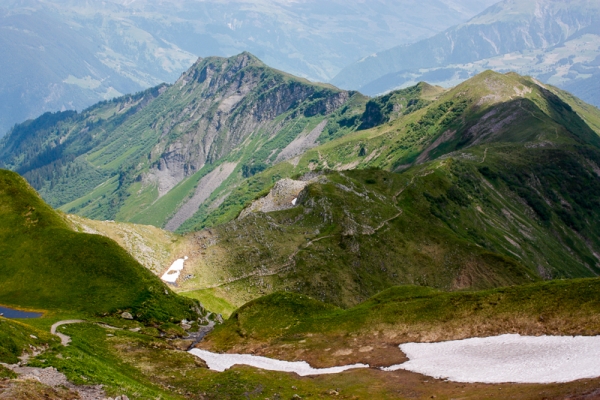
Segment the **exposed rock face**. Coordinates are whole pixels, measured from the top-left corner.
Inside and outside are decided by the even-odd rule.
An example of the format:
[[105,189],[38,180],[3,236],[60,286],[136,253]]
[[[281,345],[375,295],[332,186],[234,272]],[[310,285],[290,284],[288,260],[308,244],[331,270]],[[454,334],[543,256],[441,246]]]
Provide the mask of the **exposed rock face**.
[[154,181],[158,182],[158,189],[160,198],[167,193],[182,180],[185,178],[185,160],[183,155],[179,151],[181,147],[177,142],[170,151],[164,154],[159,161],[159,165],[153,169]]
[[317,140],[323,131],[328,121],[324,120],[311,131],[306,135],[301,135],[298,137],[280,152],[276,159],[276,163],[277,162],[288,160],[303,153],[307,150],[317,145]]
[[315,177],[311,179],[301,180],[283,179],[277,182],[271,190],[268,195],[255,201],[240,214],[239,219],[242,219],[254,212],[268,212],[284,210],[292,208],[297,205],[298,199],[303,189],[311,183],[315,182],[319,179]]
[[[98,105],[80,114],[50,115],[37,121],[48,129],[33,132],[25,126],[15,130],[0,146],[0,163],[25,174],[46,199],[50,199],[55,207],[68,206],[65,211],[100,220],[121,220],[177,229],[199,211],[205,213],[204,203],[221,204],[237,183],[263,170],[274,163],[292,158],[317,144],[329,121],[336,128],[337,109],[349,103],[350,96],[364,100],[362,95],[341,90],[329,85],[313,83],[270,68],[248,52],[229,58],[212,57],[199,60],[171,86],[163,85],[141,94]],[[3,157],[4,149],[17,150],[26,157]],[[98,190],[103,194],[94,193],[92,201],[73,202]],[[220,172],[212,172],[216,165],[226,167]],[[202,176],[208,180],[197,184]]]
[[236,163],[226,163],[217,168],[200,180],[195,192],[194,196],[183,205],[172,219],[166,224],[165,229],[171,231],[175,231],[187,220],[192,217],[199,207],[231,174],[235,169],[237,165]]
[[[350,93],[331,88],[325,88],[291,79],[267,69],[259,60],[247,53],[228,59],[214,58],[200,60],[174,84],[182,98],[195,97],[178,113],[164,130],[160,143],[154,146],[150,159],[158,158],[151,170],[142,178],[145,184],[156,184],[161,198],[182,180],[198,171],[207,164],[217,161],[241,144],[252,134],[262,130],[270,136],[275,136],[285,123],[272,124],[274,119],[305,101],[312,100],[307,106],[295,112],[307,117],[329,114],[345,103]],[[276,161],[287,160],[316,145],[316,141],[328,122],[324,121],[311,131],[296,139],[279,154]],[[175,229],[185,221],[178,215],[166,229]],[[196,199],[194,213],[200,204]],[[174,138],[173,132],[183,132]]]

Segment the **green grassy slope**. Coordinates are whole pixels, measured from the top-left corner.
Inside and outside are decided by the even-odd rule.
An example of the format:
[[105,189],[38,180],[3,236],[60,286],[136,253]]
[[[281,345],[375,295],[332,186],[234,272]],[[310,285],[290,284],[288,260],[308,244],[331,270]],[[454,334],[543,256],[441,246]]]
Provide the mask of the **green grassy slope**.
[[139,264],[113,241],[105,237],[74,232],[60,214],[51,209],[24,180],[14,172],[0,170],[0,263],[1,267],[0,304],[46,310],[59,310],[67,312],[89,314],[110,313],[126,309],[131,310],[140,320],[161,320],[191,318],[194,314],[195,303],[174,294],[157,278]]
[[359,123],[354,117],[360,114],[367,99],[358,93],[342,91],[329,85],[313,83],[270,68],[247,52],[231,58],[212,57],[197,62],[172,86],[162,85],[140,94],[98,104],[79,114],[71,112],[48,115],[15,127],[0,144],[0,166],[20,172],[52,206],[90,218],[128,221],[163,226],[194,193],[201,179],[224,163],[234,163],[236,167],[229,179],[218,188],[206,202],[206,207],[227,193],[241,180],[263,170],[274,163],[279,153],[298,137],[307,134],[322,123],[326,124],[321,141],[329,140],[355,130]]
[[42,330],[32,327],[20,322],[9,320],[4,318],[0,318],[0,362],[10,364],[15,364],[19,362],[19,358],[24,354],[31,354],[34,349],[38,350],[45,347],[59,343],[59,339]]
[[[566,101],[527,78],[487,72],[445,93],[421,109],[406,115],[399,115],[379,127],[350,134],[308,151],[295,166],[284,162],[257,175],[240,185],[204,223],[221,223],[235,217],[245,202],[264,191],[273,180],[321,169],[366,168],[328,174],[322,182],[310,185],[301,197],[300,206],[290,210],[253,216],[212,227],[209,235],[200,235],[203,264],[195,266],[196,277],[183,284],[185,290],[210,289],[235,306],[275,290],[291,290],[344,306],[351,306],[390,286],[400,284],[421,284],[449,290],[493,287],[528,282],[538,279],[592,277],[600,274],[600,232],[598,208],[600,197],[600,138]],[[371,167],[396,170],[400,173],[385,172]],[[597,115],[590,109],[586,119]]]
[[289,357],[303,349],[322,363],[340,348],[350,349],[356,359],[365,358],[366,354],[360,354],[359,348],[376,343],[375,347],[390,344],[451,340],[511,333],[527,335],[596,335],[600,333],[600,280],[596,278],[547,282],[478,292],[462,292],[448,293],[425,287],[403,286],[391,288],[348,310],[343,310],[301,295],[289,293],[277,293],[260,298],[241,307],[222,325],[209,335],[202,347],[221,351],[250,349],[261,343],[263,353],[270,352]]
[[181,284],[184,291],[212,287],[216,294],[237,305],[270,292],[283,289],[310,295],[318,299],[344,306],[353,305],[393,285],[414,284],[433,286],[446,290],[479,289],[532,282],[539,279],[589,277],[599,275],[600,268],[597,256],[600,250],[597,203],[600,181],[587,166],[587,158],[581,154],[543,149],[528,153],[529,160],[522,160],[510,145],[499,145],[489,152],[484,164],[478,159],[449,158],[431,162],[398,175],[376,169],[330,173],[305,189],[296,208],[267,214],[259,213],[212,228],[209,235],[198,234],[197,240],[202,252],[202,261],[189,270],[197,276]]
[[[500,143],[512,143],[516,146],[557,146],[586,144],[597,148],[600,144],[599,131],[600,111],[561,91],[541,87],[533,80],[513,73],[503,74],[487,71],[446,92],[432,91],[430,86],[421,84],[397,94],[371,100],[368,111],[363,114],[360,124],[376,120],[383,123],[373,128],[352,132],[306,152],[296,164],[277,165],[241,183],[217,208],[205,213],[206,217],[185,226],[187,231],[219,224],[236,215],[251,199],[270,185],[273,179],[298,175],[314,169],[328,169],[341,170],[373,167],[399,172],[449,153]],[[409,93],[423,87],[431,89],[422,92],[411,102]],[[408,103],[414,104],[409,111]]]

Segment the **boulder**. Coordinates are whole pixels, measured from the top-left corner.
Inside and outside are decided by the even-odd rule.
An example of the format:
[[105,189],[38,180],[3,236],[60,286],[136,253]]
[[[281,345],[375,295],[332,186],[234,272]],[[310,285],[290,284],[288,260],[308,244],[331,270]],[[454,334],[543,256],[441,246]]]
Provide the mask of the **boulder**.
[[132,320],[134,319],[132,314],[128,312],[123,312],[121,315],[122,318],[128,320]]

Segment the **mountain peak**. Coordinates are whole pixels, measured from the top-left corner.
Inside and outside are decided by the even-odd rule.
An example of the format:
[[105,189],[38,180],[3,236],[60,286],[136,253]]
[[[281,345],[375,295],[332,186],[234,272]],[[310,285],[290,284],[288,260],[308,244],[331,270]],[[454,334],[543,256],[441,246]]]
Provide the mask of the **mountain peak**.
[[186,83],[192,80],[199,80],[202,82],[207,79],[216,74],[221,74],[229,72],[232,76],[241,70],[250,66],[261,67],[267,66],[255,56],[248,52],[243,52],[239,54],[228,58],[224,57],[213,56],[204,58],[199,58],[179,79],[176,84]]

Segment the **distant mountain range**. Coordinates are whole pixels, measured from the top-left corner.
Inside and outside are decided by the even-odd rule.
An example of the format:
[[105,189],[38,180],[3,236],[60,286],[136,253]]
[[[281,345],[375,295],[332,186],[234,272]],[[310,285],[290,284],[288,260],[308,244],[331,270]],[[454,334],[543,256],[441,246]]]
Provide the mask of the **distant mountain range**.
[[505,0],[492,6],[468,22],[458,25],[430,38],[408,45],[401,45],[365,58],[345,68],[331,82],[339,87],[358,90],[369,95],[379,94],[393,89],[412,85],[421,80],[449,87],[487,69],[499,71],[515,71],[521,74],[533,76],[543,82],[552,84],[571,91],[586,101],[600,107],[600,18],[600,2],[585,0],[564,1],[560,0]]
[[0,5],[0,51],[7,56],[0,61],[0,73],[4,78],[0,83],[0,137],[16,123],[38,116],[44,112],[71,109],[80,110],[99,101],[148,88],[163,82],[172,83],[201,56],[229,56],[249,50],[276,68],[315,80],[327,81],[355,59],[400,43],[409,43],[429,36],[471,17],[495,1],[451,0],[420,2],[415,1],[401,2],[386,0],[363,2],[346,2],[339,0],[290,2],[286,1],[240,0],[224,2],[208,0],[142,1],[8,0]]

